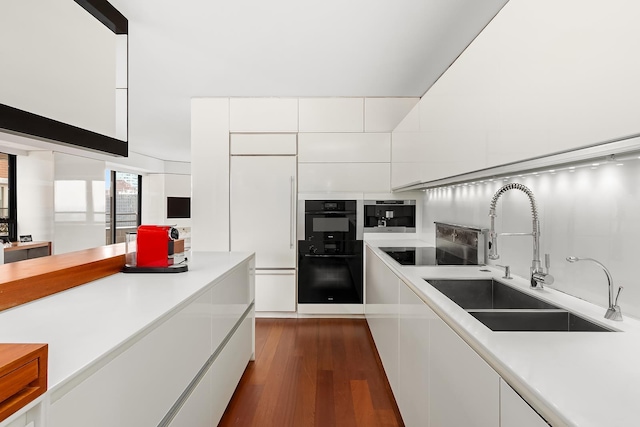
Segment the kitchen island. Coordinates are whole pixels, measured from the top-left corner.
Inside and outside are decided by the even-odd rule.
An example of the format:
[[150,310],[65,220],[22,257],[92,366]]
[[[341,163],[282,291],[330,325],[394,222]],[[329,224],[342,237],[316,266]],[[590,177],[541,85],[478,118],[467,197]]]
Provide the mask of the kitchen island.
[[[514,427],[533,426],[627,426],[637,425],[637,403],[640,399],[638,360],[640,356],[640,322],[628,316],[620,323],[603,318],[606,309],[547,287],[543,290],[530,290],[528,280],[517,277],[507,281],[501,268],[480,266],[403,267],[376,246],[394,246],[388,242],[371,242],[367,244],[366,262],[367,298],[365,307],[366,317],[399,407],[406,425],[457,426],[461,425]],[[578,314],[616,332],[500,332],[491,330],[428,283],[428,279],[486,278],[502,282],[545,301]]]
[[254,355],[254,255],[249,253],[218,253],[196,252],[189,255],[189,272],[175,274],[116,274],[0,312],[0,343],[45,343],[49,345],[48,392],[0,423],[2,427],[42,426],[53,427],[93,426],[167,426],[217,424],[248,362]]

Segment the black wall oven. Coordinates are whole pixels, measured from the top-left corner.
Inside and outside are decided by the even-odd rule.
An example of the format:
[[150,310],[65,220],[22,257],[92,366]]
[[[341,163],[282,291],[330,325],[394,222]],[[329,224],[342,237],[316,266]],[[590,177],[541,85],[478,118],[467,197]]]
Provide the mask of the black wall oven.
[[353,200],[306,200],[304,204],[304,240],[298,240],[298,302],[312,304],[332,303],[351,304],[361,304],[363,300],[363,242],[359,237],[363,234],[359,228],[357,202]]

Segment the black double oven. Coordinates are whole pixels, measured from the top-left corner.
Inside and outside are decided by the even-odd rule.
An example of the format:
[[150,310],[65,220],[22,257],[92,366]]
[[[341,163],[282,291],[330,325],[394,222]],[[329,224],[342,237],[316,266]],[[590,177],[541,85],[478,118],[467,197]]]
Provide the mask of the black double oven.
[[305,200],[304,205],[304,240],[298,240],[298,302],[312,304],[361,304],[363,300],[363,254],[362,225],[358,223],[358,210],[356,200]]

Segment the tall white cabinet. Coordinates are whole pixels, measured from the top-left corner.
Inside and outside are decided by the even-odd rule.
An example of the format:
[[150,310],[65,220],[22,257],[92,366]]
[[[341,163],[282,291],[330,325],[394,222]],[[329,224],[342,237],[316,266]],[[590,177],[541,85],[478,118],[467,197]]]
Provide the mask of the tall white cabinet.
[[192,170],[192,201],[191,240],[192,250],[207,251],[247,250],[256,253],[257,261],[256,290],[256,311],[261,312],[284,312],[287,317],[296,310],[296,250],[294,215],[290,217],[289,191],[305,193],[386,193],[390,192],[391,132],[417,102],[419,98],[275,98],[192,98],[191,162]]
[[248,251],[256,253],[256,311],[294,312],[296,308],[296,244],[295,231],[297,187],[296,134],[241,134],[237,135],[231,134],[230,186],[230,251]]

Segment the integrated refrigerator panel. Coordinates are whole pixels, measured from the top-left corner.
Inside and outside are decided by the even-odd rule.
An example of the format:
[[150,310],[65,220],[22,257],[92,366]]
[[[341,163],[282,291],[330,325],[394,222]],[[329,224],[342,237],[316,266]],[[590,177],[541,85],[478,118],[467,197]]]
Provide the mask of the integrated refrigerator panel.
[[230,201],[231,251],[247,251],[256,253],[256,269],[296,269],[296,247],[295,225],[296,217],[296,156],[231,156]]

